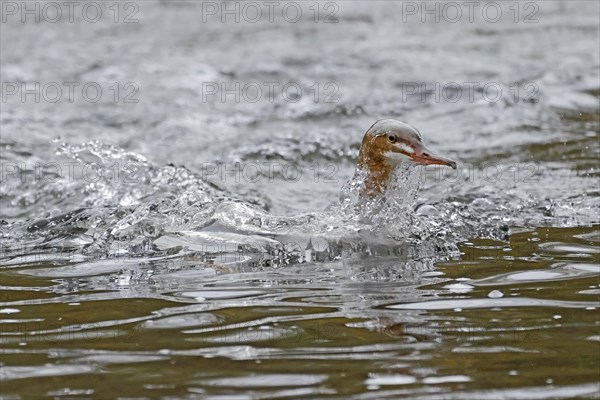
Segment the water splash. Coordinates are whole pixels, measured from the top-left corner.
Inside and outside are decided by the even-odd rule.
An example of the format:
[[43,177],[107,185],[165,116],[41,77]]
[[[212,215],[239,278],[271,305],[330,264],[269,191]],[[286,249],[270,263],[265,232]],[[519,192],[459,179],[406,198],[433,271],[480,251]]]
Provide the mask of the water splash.
[[[194,255],[203,259],[215,243],[230,245],[215,252],[230,255],[243,251],[250,255],[244,259],[264,265],[283,265],[320,259],[330,260],[358,253],[373,254],[393,254],[405,244],[419,246],[421,254],[433,254],[446,258],[457,254],[456,243],[477,236],[505,240],[510,225],[518,225],[521,216],[548,215],[548,208],[541,208],[538,214],[530,213],[541,204],[529,196],[507,205],[499,188],[485,187],[474,193],[460,193],[460,187],[453,189],[454,199],[443,198],[417,206],[422,179],[421,167],[410,163],[400,164],[395,170],[384,194],[375,198],[360,197],[367,175],[358,168],[353,178],[342,187],[339,200],[324,211],[307,213],[290,217],[272,215],[258,206],[205,181],[197,174],[183,167],[167,166],[158,168],[139,155],[95,141],[78,146],[63,144],[57,151],[57,162],[77,168],[86,168],[89,179],[73,179],[73,172],[52,175],[52,179],[34,179],[12,192],[5,188],[18,184],[13,179],[3,183],[2,206],[9,218],[0,227],[3,240],[3,252],[7,257],[34,252],[41,248],[65,251],[93,258],[107,258],[126,255],[130,257],[149,256]],[[33,219],[25,220],[13,217],[33,214]]]
[[[183,167],[168,166],[161,168],[154,167],[142,157],[115,147],[93,142],[78,146],[62,145],[57,153],[61,162],[55,164],[72,166],[72,170],[53,179],[35,179],[10,198],[4,197],[3,204],[8,210],[21,208],[38,217],[33,220],[19,220],[5,224],[6,232],[3,236],[17,246],[21,242],[50,242],[58,240],[72,242],[75,237],[84,238],[85,247],[102,247],[116,241],[137,245],[145,239],[152,239],[171,229],[197,229],[209,223],[218,199],[226,197],[225,193],[207,183]],[[73,179],[80,172],[94,178]],[[64,208],[72,210],[64,213]]]
[[78,254],[85,259],[121,257],[192,256],[204,260],[215,260],[216,255],[225,256],[223,264],[245,262],[268,266],[287,265],[299,262],[336,259],[358,253],[374,253],[405,252],[397,249],[411,235],[415,222],[414,208],[419,187],[419,179],[414,166],[404,165],[396,170],[386,195],[376,199],[365,199],[358,196],[365,177],[359,172],[342,189],[340,200],[323,212],[308,213],[291,217],[274,216],[257,206],[241,199],[237,199],[183,167],[168,166],[157,168],[135,153],[97,142],[91,142],[78,146],[64,144],[57,150],[57,160],[74,168],[87,168],[92,179],[73,179],[71,175],[57,174],[55,179],[34,180],[23,190],[3,199],[10,209],[26,206],[33,219],[6,222],[2,230],[4,256],[8,258],[60,249],[45,260]]
[[408,163],[401,163],[394,171],[387,186],[387,190],[380,196],[373,198],[364,198],[359,195],[364,189],[366,178],[366,171],[358,168],[353,179],[343,187],[340,196],[342,218],[350,217],[359,220],[363,223],[380,227],[393,228],[399,233],[408,229],[414,217],[414,209],[417,199],[420,186],[419,174],[416,165]]

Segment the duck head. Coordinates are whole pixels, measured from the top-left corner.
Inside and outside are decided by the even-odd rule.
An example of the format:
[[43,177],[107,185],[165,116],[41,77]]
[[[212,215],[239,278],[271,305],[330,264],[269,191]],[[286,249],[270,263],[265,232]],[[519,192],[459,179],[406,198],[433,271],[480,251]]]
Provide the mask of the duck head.
[[384,193],[394,169],[402,162],[410,162],[428,165],[446,165],[456,170],[456,162],[435,153],[424,144],[422,137],[418,130],[409,124],[393,119],[383,119],[376,122],[368,129],[363,138],[359,153],[358,167],[366,172],[366,178],[364,190],[361,194],[371,197]]

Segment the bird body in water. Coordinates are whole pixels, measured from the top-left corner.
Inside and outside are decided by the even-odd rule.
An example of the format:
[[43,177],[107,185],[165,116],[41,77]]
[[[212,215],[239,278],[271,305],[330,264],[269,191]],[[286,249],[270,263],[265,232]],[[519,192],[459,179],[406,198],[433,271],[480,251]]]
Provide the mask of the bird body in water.
[[409,124],[393,119],[381,119],[376,122],[368,129],[363,138],[359,153],[357,168],[357,172],[365,175],[364,185],[360,193],[361,197],[373,198],[384,193],[394,170],[399,164],[405,161],[428,165],[446,165],[456,169],[456,162],[435,153],[426,146],[418,130]]

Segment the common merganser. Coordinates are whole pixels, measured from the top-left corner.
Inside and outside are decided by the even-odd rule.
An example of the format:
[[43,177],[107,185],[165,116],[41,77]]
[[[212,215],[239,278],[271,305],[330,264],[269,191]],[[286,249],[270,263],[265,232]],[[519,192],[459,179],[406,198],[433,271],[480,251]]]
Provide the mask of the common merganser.
[[401,162],[406,161],[429,165],[447,165],[456,170],[456,162],[435,153],[426,147],[418,130],[405,122],[393,119],[381,119],[376,122],[368,129],[363,138],[359,153],[357,171],[366,171],[366,176],[360,196],[374,197],[385,192],[390,178],[394,170]]

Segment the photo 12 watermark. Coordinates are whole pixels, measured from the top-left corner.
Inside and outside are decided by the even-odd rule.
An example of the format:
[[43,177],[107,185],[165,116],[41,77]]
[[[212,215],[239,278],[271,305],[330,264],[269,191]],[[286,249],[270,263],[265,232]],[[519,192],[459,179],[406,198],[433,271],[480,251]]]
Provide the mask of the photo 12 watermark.
[[137,162],[129,161],[121,163],[117,162],[107,165],[90,162],[73,161],[53,162],[37,162],[33,163],[19,162],[0,162],[0,183],[16,180],[22,184],[28,184],[37,182],[53,184],[62,181],[73,182],[96,183],[102,180],[116,185],[121,184],[131,184],[140,183],[142,179],[143,164]]
[[324,341],[335,342],[339,340],[339,333],[340,327],[332,322],[323,321],[309,321],[303,324],[302,328],[293,324],[280,324],[276,327],[260,326],[250,326],[246,323],[218,324],[207,328],[191,329],[183,332],[197,340],[215,343],[236,343],[259,342],[278,340],[290,343],[309,342],[320,342]]
[[407,334],[414,334],[416,329],[425,328],[426,332],[422,332],[425,334],[433,332],[438,335],[444,336],[447,341],[452,340],[458,342],[481,342],[485,336],[485,340],[510,342],[533,343],[540,341],[541,337],[537,328],[529,328],[525,326],[511,325],[508,326],[497,323],[481,324],[469,326],[453,325],[446,325],[432,321],[429,326],[421,327],[411,327],[407,330]]
[[[0,183],[11,181],[26,184],[38,182],[47,183],[56,183],[60,181],[91,183],[102,181],[108,184],[136,184],[144,181],[145,164],[133,161],[115,162],[108,165],[91,162],[72,161],[58,162],[37,162],[33,163],[0,161]],[[323,162],[303,163],[279,161],[250,161],[246,162],[202,162],[194,173],[200,180],[225,183],[237,183],[282,182],[295,183],[305,179],[317,183],[341,185],[343,183],[339,177],[340,163],[328,161]],[[457,163],[457,169],[452,169],[437,165],[418,165],[421,182],[427,181],[455,183],[464,181],[489,183],[493,184],[504,180],[516,183],[534,183],[538,181],[541,166],[534,162],[505,164],[497,162],[488,162],[482,165],[477,165],[470,163]],[[414,165],[411,160],[401,161]]]
[[311,22],[318,23],[339,23],[338,16],[340,8],[339,2],[330,1],[322,2],[286,1],[282,2],[278,1],[203,1],[201,4],[201,23],[248,23],[252,24],[261,23],[274,23],[280,21],[284,21],[287,23]]
[[482,165],[477,165],[470,163],[457,163],[457,168],[453,169],[437,165],[429,165],[420,167],[420,177],[422,182],[429,181],[437,183],[443,182],[456,183],[467,181],[474,183],[481,183],[494,184],[504,180],[513,183],[535,183],[539,181],[539,176],[541,169],[539,164],[535,162],[528,162],[507,164],[496,162],[487,162]]
[[540,89],[539,85],[535,82],[516,82],[508,84],[497,82],[478,82],[474,81],[464,82],[427,82],[405,81],[398,85],[402,102],[418,102],[425,103],[429,102],[440,103],[453,103],[464,102],[473,103],[477,102],[496,103],[500,102],[519,103],[536,103],[539,101],[538,96]]
[[488,23],[498,23],[504,21],[518,23],[530,24],[540,22],[537,18],[540,8],[538,2],[527,1],[416,1],[401,1],[401,19],[403,23],[411,22],[430,23],[454,23],[465,22],[472,23],[482,20]]
[[[17,343],[23,345],[39,343],[92,342],[134,343],[140,340],[144,334],[165,328],[159,319],[149,319],[125,326],[108,326],[104,324],[98,324],[72,325],[67,323],[43,321],[44,320],[20,322],[17,318],[0,318],[0,344]],[[214,343],[237,343],[258,342],[278,340],[290,343],[307,342],[338,341],[340,327],[332,322],[324,321],[307,321],[300,327],[294,324],[278,324],[277,328],[266,329],[261,326],[250,326],[246,323],[227,323],[219,322],[205,328],[184,330],[184,333],[195,341],[204,341]],[[79,307],[82,303],[67,303],[72,307]]]
[[[88,324],[88,326],[76,325],[71,325],[59,322],[41,321],[28,321],[22,322],[17,319],[0,319],[0,344],[17,343],[24,345],[39,343],[89,342],[110,341],[117,342],[132,343],[136,340],[134,337],[135,329],[127,329],[119,326],[113,327],[107,327],[100,324]],[[69,306],[80,306],[80,303],[68,303]]]
[[[223,24],[238,23],[254,24],[261,23],[294,23],[309,22],[323,24],[338,24],[344,7],[348,6],[348,2],[334,1],[238,1],[203,1],[198,3],[197,19],[199,23],[219,23]],[[140,23],[140,6],[146,2],[132,1],[112,1],[0,1],[0,22],[5,23],[11,22],[28,23],[93,23],[106,22],[128,24]],[[398,1],[400,8],[397,18],[400,23],[418,22],[423,23],[456,23],[463,22],[472,23],[483,21],[489,23],[510,22],[524,24],[539,23],[540,3],[532,1]],[[159,1],[147,1],[148,5]]]
[[[116,185],[141,183],[144,179],[145,164],[131,161],[100,164],[93,162],[73,161],[58,162],[37,162],[33,163],[0,161],[0,183],[15,181],[21,184],[28,184],[37,182],[46,183],[56,183],[60,181],[91,183],[103,182]],[[339,183],[337,175],[339,171],[339,163],[329,162],[317,162],[307,165],[293,162],[273,161],[255,162],[207,162],[201,163],[197,172],[197,177],[205,181],[211,181],[225,183],[238,183],[243,182],[250,183],[283,181],[295,183],[304,178],[311,179],[317,183]]]
[[333,82],[327,82],[323,83],[315,82],[309,85],[303,84],[296,82],[285,82],[285,83],[270,81],[259,82],[257,81],[246,82],[234,81],[211,81],[202,83],[201,92],[201,99],[202,103],[218,102],[225,103],[256,103],[260,101],[266,101],[270,103],[281,101],[289,103],[296,103],[306,98],[315,103],[339,103],[339,87],[337,83]]
[[82,22],[95,24],[101,22],[107,22],[129,24],[139,23],[139,3],[134,1],[51,1],[4,1],[0,1],[0,22],[5,23],[13,22],[28,23],[47,23],[51,24],[62,23],[77,23]]
[[93,103],[97,103],[103,101],[128,104],[139,102],[138,96],[140,89],[139,83],[133,82],[105,82],[101,83],[97,82],[21,82],[10,81],[1,83],[0,90],[0,96],[2,103],[6,103],[16,101],[23,103],[56,103],[63,102],[74,103],[78,102]]

